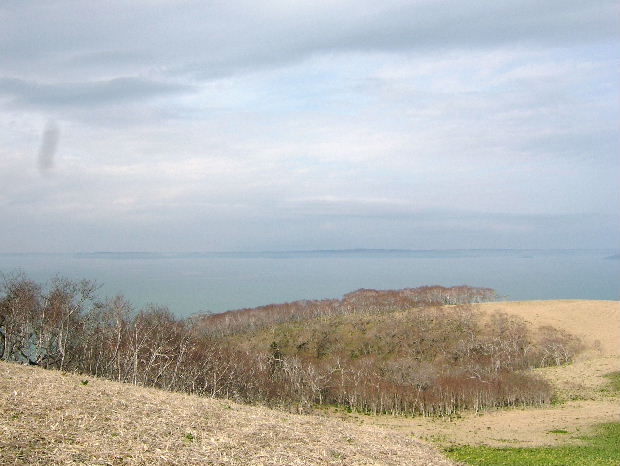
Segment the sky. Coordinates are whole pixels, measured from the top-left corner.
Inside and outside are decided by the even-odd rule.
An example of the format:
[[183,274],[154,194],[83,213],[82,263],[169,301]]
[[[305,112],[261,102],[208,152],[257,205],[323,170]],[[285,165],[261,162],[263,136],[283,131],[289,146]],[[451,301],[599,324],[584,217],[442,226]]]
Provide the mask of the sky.
[[375,1],[167,1],[2,0],[0,12],[0,252],[149,251],[226,251],[370,248],[443,249],[490,248],[619,248],[619,15],[617,0]]

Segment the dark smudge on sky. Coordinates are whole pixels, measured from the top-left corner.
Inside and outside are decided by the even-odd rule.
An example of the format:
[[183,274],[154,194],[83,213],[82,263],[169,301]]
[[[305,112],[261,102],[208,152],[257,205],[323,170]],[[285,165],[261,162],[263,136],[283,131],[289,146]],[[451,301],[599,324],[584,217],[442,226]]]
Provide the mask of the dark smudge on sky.
[[48,121],[44,130],[38,156],[38,163],[40,172],[44,174],[50,173],[54,165],[54,157],[58,147],[60,131],[57,125],[54,121]]

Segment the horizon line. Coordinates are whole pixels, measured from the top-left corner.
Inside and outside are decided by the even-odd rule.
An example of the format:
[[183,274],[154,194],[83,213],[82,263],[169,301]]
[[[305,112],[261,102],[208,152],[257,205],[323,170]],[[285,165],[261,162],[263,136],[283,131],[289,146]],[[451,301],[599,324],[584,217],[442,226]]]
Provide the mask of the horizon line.
[[120,254],[239,254],[267,254],[300,253],[369,252],[446,252],[469,251],[581,251],[620,251],[619,247],[599,247],[595,248],[434,248],[422,249],[400,248],[335,248],[301,249],[263,250],[190,250],[184,251],[162,250],[103,250],[81,251],[62,251],[56,252],[34,251],[0,251],[0,255],[75,255]]

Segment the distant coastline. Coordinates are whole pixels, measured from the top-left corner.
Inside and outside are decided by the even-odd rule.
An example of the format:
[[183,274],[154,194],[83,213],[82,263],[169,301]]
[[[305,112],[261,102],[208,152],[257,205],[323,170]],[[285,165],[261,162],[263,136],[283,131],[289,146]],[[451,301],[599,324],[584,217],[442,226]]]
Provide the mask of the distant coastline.
[[97,259],[167,259],[190,258],[278,258],[301,257],[334,257],[377,256],[433,258],[490,257],[499,257],[504,256],[526,258],[537,256],[600,254],[606,259],[620,259],[620,250],[611,248],[607,249],[596,248],[564,249],[514,249],[504,248],[442,249],[405,249],[354,248],[350,249],[330,249],[284,250],[236,251],[190,251],[184,252],[162,251],[114,251],[70,252],[0,252],[0,256],[14,257],[19,256],[70,256],[78,258]]

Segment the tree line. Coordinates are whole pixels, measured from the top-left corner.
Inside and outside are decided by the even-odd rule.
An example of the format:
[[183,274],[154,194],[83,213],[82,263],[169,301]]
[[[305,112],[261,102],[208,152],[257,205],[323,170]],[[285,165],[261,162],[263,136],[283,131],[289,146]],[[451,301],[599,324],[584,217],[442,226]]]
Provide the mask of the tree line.
[[354,314],[378,314],[392,312],[398,310],[435,305],[450,305],[485,302],[497,300],[498,296],[494,289],[467,286],[463,285],[450,287],[436,286],[426,286],[393,290],[360,289],[344,295],[342,299],[305,300],[233,310],[215,314],[199,315],[194,317],[196,325],[203,324],[203,332],[216,336],[224,336],[244,332],[252,331],[286,322],[303,321],[315,318]]
[[[349,409],[375,413],[446,415],[465,409],[548,403],[552,395],[550,385],[526,371],[532,367],[568,363],[581,347],[577,338],[552,328],[540,329],[532,334],[520,319],[498,314],[487,320],[463,304],[441,308],[431,301],[425,302],[411,290],[390,292],[363,290],[348,295],[322,313],[324,301],[266,307],[268,317],[260,321],[260,310],[229,313],[235,316],[235,325],[222,326],[219,316],[179,319],[164,307],[153,305],[137,310],[122,296],[100,299],[93,281],[56,278],[42,285],[21,274],[4,277],[0,295],[0,357],[5,360],[97,376],[128,383],[306,411],[317,405],[342,405]],[[339,338],[354,327],[353,339]],[[287,318],[275,317],[282,309]],[[295,328],[308,330],[304,333],[295,334]],[[472,301],[481,295],[471,291]]]

